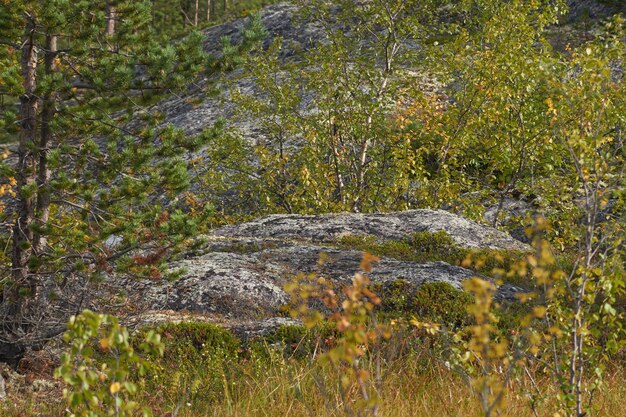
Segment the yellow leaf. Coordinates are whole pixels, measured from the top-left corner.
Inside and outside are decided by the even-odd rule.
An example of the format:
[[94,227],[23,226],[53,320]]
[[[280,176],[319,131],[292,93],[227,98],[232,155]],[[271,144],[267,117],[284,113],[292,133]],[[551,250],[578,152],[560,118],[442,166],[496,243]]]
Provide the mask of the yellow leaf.
[[379,261],[381,259],[380,258],[376,256],[366,252],[363,255],[363,256],[362,260],[360,264],[360,269],[365,272],[370,272],[372,268],[372,264]]
[[106,338],[102,338],[99,343],[102,350],[108,350],[108,349],[110,345],[109,340]]
[[546,307],[542,306],[537,306],[533,308],[533,313],[536,318],[540,318],[544,317],[547,310]]
[[111,384],[110,389],[110,393],[114,395],[115,394],[120,391],[121,387],[121,385],[119,382],[115,382]]

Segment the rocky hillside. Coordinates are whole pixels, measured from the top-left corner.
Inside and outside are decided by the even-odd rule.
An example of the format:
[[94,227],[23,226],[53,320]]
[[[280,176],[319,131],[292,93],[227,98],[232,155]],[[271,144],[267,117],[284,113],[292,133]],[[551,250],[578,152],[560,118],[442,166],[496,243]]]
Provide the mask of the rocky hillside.
[[[216,96],[207,95],[206,88],[216,78],[206,78],[189,87],[187,95],[168,98],[155,106],[154,110],[164,114],[164,124],[172,124],[183,129],[189,134],[196,134],[212,126],[220,118],[231,119],[235,110],[229,100],[228,91]],[[295,6],[288,3],[280,3],[266,8],[261,13],[262,21],[269,34],[263,45],[267,47],[275,37],[280,37],[284,39],[281,55],[284,60],[292,59],[300,51],[305,50],[313,45],[323,37],[323,31],[319,24],[312,22],[297,22],[294,18]],[[613,14],[626,11],[626,2],[619,0],[567,0],[570,11],[564,28],[570,37],[574,36],[569,32],[582,30],[573,26],[581,22],[596,22]],[[220,57],[222,45],[221,39],[225,37],[231,39],[232,44],[239,44],[242,39],[242,31],[250,19],[244,18],[213,27],[206,30],[205,52]],[[236,71],[227,77],[234,87],[244,93],[254,92],[253,80],[240,72]],[[238,121],[234,123],[249,140],[253,141],[261,133],[253,122]]]
[[[207,89],[218,80],[219,76],[214,76],[200,80],[189,87],[187,95],[171,97],[157,104],[153,110],[164,115],[164,124],[172,124],[177,127],[184,129],[187,134],[198,134],[204,129],[212,127],[217,120],[221,118],[231,119],[235,110],[223,85],[218,95],[207,94]],[[297,49],[305,49],[321,38],[321,29],[315,23],[297,24],[293,21],[294,6],[288,3],[282,3],[265,8],[261,14],[263,24],[269,35],[263,44],[266,48],[275,37],[281,37],[285,39],[282,57],[287,58],[292,57]],[[244,18],[213,27],[205,30],[206,39],[204,48],[207,53],[217,57],[221,56],[222,50],[221,38],[230,38],[232,44],[236,45],[242,42],[242,32],[250,18]],[[254,83],[250,77],[246,77],[239,70],[226,75],[226,83],[234,83],[231,88],[236,88],[245,94],[254,91]],[[260,133],[253,122],[247,123],[240,121],[234,124],[252,141]]]

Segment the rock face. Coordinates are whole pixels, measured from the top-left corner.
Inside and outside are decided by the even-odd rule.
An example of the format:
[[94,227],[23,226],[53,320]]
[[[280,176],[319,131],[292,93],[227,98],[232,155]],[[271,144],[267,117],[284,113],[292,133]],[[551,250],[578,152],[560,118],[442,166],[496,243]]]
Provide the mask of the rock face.
[[[249,123],[239,120],[235,122],[231,120],[235,110],[233,105],[230,101],[228,92],[223,92],[216,96],[207,95],[206,86],[216,78],[207,78],[199,81],[192,86],[185,95],[171,97],[163,101],[156,106],[155,110],[163,114],[165,118],[165,124],[172,124],[177,127],[184,129],[187,134],[199,134],[203,129],[212,127],[218,119],[223,118],[230,120],[248,139],[253,140],[260,134],[255,123]],[[283,59],[292,58],[296,51],[306,49],[323,37],[321,27],[314,22],[295,23],[293,17],[296,6],[286,3],[281,3],[264,8],[261,14],[262,21],[269,35],[264,42],[264,47],[268,47],[275,37],[281,37],[285,39],[281,53]],[[204,46],[206,52],[216,57],[221,55],[222,47],[221,39],[225,37],[230,38],[233,45],[241,43],[241,33],[250,19],[244,18],[206,29],[205,33],[206,39]],[[226,75],[226,83],[233,83],[232,87],[244,93],[249,93],[255,90],[254,80],[250,77],[244,76],[238,71]]]
[[[339,248],[335,243],[339,237],[351,235],[369,235],[380,241],[402,240],[416,232],[445,230],[459,246],[469,248],[484,248],[523,251],[529,249],[526,245],[501,232],[444,211],[414,210],[402,212],[382,214],[343,213],[314,216],[288,215],[270,215],[247,223],[223,227],[214,231],[202,246],[171,265],[173,270],[180,269],[184,271],[177,281],[162,283],[147,281],[133,284],[133,288],[141,292],[147,308],[154,310],[169,310],[213,314],[230,319],[253,320],[275,316],[281,306],[288,302],[288,297],[282,289],[283,285],[299,273],[313,273],[331,280],[338,285],[347,284],[359,269],[362,253],[358,250]],[[460,289],[463,281],[474,275],[472,271],[442,262],[419,263],[383,258],[374,267],[369,276],[374,282],[383,283],[401,279],[417,285],[427,282],[444,281]],[[507,287],[501,297],[511,298],[516,289]],[[320,254],[325,254],[326,261],[320,265]]]
[[[212,126],[220,118],[231,120],[235,110],[227,92],[217,96],[207,95],[206,86],[216,79],[204,79],[192,84],[187,93],[166,99],[157,105],[154,110],[164,114],[165,124],[172,124],[183,129],[189,134],[196,134]],[[266,48],[277,36],[284,39],[281,51],[281,58],[285,60],[293,59],[300,51],[308,49],[325,37],[321,24],[314,22],[300,22],[293,16],[297,6],[287,3],[280,3],[264,8],[261,13],[261,19],[269,35],[263,44]],[[570,10],[568,21],[572,22],[587,18],[594,20],[601,19],[619,12],[626,12],[626,3],[622,0],[567,0]],[[226,37],[231,39],[232,44],[239,44],[242,39],[241,33],[250,18],[243,18],[209,28],[204,31],[206,38],[204,45],[205,51],[214,56],[220,56],[222,48],[221,39]],[[238,70],[227,76],[227,82],[232,82],[234,87],[245,94],[255,90],[254,80],[250,77],[244,76]],[[256,124],[239,120],[232,123],[248,138],[252,141],[261,134]]]
[[595,19],[600,19],[618,13],[626,11],[626,3],[622,0],[568,0],[567,2],[569,9],[569,21],[575,21],[582,18]]
[[411,210],[402,212],[369,214],[351,213],[342,213],[313,216],[299,215],[272,215],[260,218],[254,221],[238,225],[224,227],[214,232],[215,236],[230,237],[250,237],[306,240],[318,242],[330,242],[346,235],[371,235],[381,240],[401,240],[412,234],[425,231],[429,232],[446,231],[452,238],[461,247],[518,250],[527,250],[525,245],[503,233],[442,210]]
[[[213,232],[201,248],[172,264],[172,268],[185,270],[179,280],[165,283],[149,281],[131,284],[141,293],[147,307],[153,310],[172,310],[224,316],[228,319],[254,320],[273,316],[288,299],[281,286],[296,274],[315,272],[340,284],[348,282],[358,270],[361,255],[360,251],[340,248],[333,244],[339,238],[349,235],[370,235],[380,241],[401,240],[416,232],[445,230],[458,246],[470,248],[485,248],[523,251],[529,249],[526,245],[499,231],[467,220],[444,211],[416,210],[398,213],[370,214],[341,213],[316,216],[290,215],[270,215],[247,223],[223,227]],[[220,118],[227,118],[252,144],[263,135],[258,123],[233,119],[236,112],[225,87],[216,95],[206,94],[210,83],[217,82],[216,78],[199,80],[183,95],[169,98],[156,105],[154,110],[163,114],[165,124],[173,124],[191,135],[211,126]],[[305,50],[324,38],[322,27],[317,22],[297,22],[293,15],[297,8],[287,2],[266,7],[261,14],[261,19],[269,34],[265,47],[276,37],[284,38],[281,56],[285,60],[296,59],[299,51]],[[417,283],[436,281],[446,281],[459,288],[461,282],[472,275],[471,271],[441,262],[419,264],[383,258],[370,274],[374,281],[383,282],[401,278]],[[221,38],[228,37],[234,45],[241,41],[241,32],[250,19],[244,18],[206,29],[205,51],[215,56],[221,55]],[[572,21],[587,14],[592,18],[599,18],[624,8],[621,0],[568,0]],[[236,69],[223,82],[245,93],[255,93],[255,80]],[[518,290],[509,286],[501,290],[501,297],[510,297]],[[323,267],[318,262],[321,253],[326,253],[330,259]],[[515,212],[518,207],[504,207]]]

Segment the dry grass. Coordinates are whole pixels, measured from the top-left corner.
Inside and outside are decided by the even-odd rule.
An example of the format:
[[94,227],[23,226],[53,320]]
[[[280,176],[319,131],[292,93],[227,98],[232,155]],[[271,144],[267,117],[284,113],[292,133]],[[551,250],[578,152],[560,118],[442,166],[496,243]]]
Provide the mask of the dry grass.
[[[190,417],[201,416],[342,416],[346,414],[337,395],[321,395],[320,390],[315,384],[312,369],[300,368],[297,373],[287,368],[267,369],[267,374],[261,378],[249,378],[231,390],[226,401],[216,405],[204,414],[197,414],[190,410],[183,415]],[[387,373],[383,385],[380,415],[388,417],[439,416],[460,416],[467,417],[484,415],[476,398],[466,383],[456,374],[438,365],[428,369],[405,362],[395,364]],[[609,377],[606,390],[596,400],[598,407],[596,415],[608,417],[622,415],[626,389],[624,373],[620,372]],[[533,389],[526,381],[511,384],[502,416],[532,416],[529,400],[525,393]],[[544,405],[538,408],[538,414],[544,416],[553,414],[555,388],[545,379],[539,383],[546,399]]]
[[[347,416],[336,382],[339,377],[332,371],[303,360],[286,359],[279,355],[259,359],[240,362],[235,369],[225,369],[223,391],[219,401],[208,402],[201,395],[191,396],[187,388],[155,384],[141,395],[140,402],[151,405],[155,416],[184,417],[234,416],[238,417],[315,416]],[[449,416],[473,417],[482,415],[479,403],[468,386],[459,375],[436,362],[418,357],[403,357],[386,366],[382,391],[380,417]],[[53,417],[65,415],[63,404],[57,399],[31,394],[27,396],[12,395],[0,410],[0,415],[8,417],[29,417],[38,416]],[[623,415],[626,398],[626,373],[622,370],[610,373],[607,378],[607,385],[596,398],[597,409],[594,415],[609,417]],[[534,389],[526,378],[510,384],[502,416],[532,416],[528,394]],[[538,416],[552,416],[556,390],[545,376],[534,375],[545,399],[536,411]]]

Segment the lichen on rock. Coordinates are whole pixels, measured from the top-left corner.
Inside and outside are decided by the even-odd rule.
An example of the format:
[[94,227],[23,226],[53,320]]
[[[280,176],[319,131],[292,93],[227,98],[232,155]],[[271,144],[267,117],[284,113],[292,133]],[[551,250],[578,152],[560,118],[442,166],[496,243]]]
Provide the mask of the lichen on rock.
[[[312,216],[296,215],[271,215],[245,223],[222,227],[205,236],[206,242],[170,265],[172,270],[181,270],[180,278],[174,281],[143,281],[124,284],[139,293],[151,311],[170,310],[216,315],[233,320],[248,321],[263,320],[280,315],[280,308],[290,301],[282,287],[299,273],[321,275],[339,287],[350,282],[359,267],[363,252],[358,249],[337,245],[338,238],[351,235],[366,235],[382,242],[405,239],[415,233],[445,231],[456,245],[465,248],[525,251],[530,248],[502,232],[444,211],[426,210],[413,210],[404,212],[367,214],[355,213],[343,213]],[[445,282],[460,290],[463,281],[477,273],[470,270],[438,260],[421,262],[382,257],[368,275],[374,283],[383,283],[401,279],[418,286],[428,282]],[[516,289],[507,287],[505,298],[513,297]],[[322,253],[325,261],[320,263]]]

